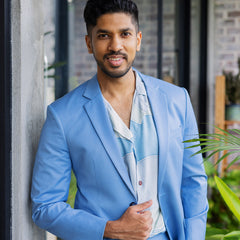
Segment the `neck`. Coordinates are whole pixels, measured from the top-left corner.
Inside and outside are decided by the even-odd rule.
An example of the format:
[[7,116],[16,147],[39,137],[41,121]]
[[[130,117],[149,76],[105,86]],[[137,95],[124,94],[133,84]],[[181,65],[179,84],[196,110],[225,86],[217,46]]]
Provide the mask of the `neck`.
[[97,77],[102,93],[105,98],[122,98],[123,96],[130,95],[128,94],[133,95],[135,90],[135,75],[132,69],[132,67],[123,77],[117,78],[112,78],[103,73],[98,71]]

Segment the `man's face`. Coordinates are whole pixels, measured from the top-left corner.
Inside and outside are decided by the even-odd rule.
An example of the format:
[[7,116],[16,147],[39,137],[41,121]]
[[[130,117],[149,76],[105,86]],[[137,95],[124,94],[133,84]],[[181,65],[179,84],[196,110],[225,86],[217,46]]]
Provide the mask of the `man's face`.
[[136,51],[140,51],[141,39],[142,37],[141,32],[137,32],[137,28],[130,15],[123,13],[112,13],[108,14],[105,14],[99,17],[97,21],[97,25],[93,27],[91,32],[91,36],[86,36],[86,41],[89,53],[93,53],[93,54],[98,66],[98,74],[104,74],[112,78],[118,78],[123,76],[130,70],[136,55]]

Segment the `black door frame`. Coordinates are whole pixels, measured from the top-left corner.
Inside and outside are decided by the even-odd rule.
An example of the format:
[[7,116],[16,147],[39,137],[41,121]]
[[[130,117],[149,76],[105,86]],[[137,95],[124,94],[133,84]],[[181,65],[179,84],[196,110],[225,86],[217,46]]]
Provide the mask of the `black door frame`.
[[[190,73],[190,26],[191,22],[190,13],[191,8],[190,7],[190,0],[176,0],[176,48],[178,59],[178,66],[177,66],[179,74],[178,75],[178,82],[180,86],[185,87],[188,91],[190,87],[190,77],[189,79]],[[162,51],[163,53],[162,44],[163,46],[162,38],[163,30],[162,32],[163,25],[162,27],[163,21],[163,0],[158,0],[158,57],[158,76],[161,80],[162,76]],[[184,28],[184,35],[182,33]]]
[[0,194],[0,203],[1,207],[0,214],[0,239],[5,240],[11,240],[11,144],[11,88],[12,88],[11,83],[12,76],[11,61],[12,54],[11,53],[11,0],[2,0],[0,3],[0,66]]
[[55,46],[55,62],[60,63],[65,63],[64,65],[55,69],[56,73],[56,76],[58,76],[55,81],[55,98],[57,99],[61,97],[67,93],[68,91],[68,1],[64,0],[58,0],[56,3],[56,30],[55,41],[56,39]]
[[198,101],[199,107],[198,106],[199,112],[199,129],[200,133],[206,133],[207,131],[207,100],[208,102],[207,95],[207,70],[208,72],[207,65],[207,54],[208,48],[207,44],[208,30],[208,0],[201,0],[200,3],[201,18],[200,19],[200,53],[199,80],[200,78],[199,87],[199,103]]
[[[191,47],[190,43],[191,29],[191,0],[176,0],[176,20],[177,24],[176,29],[177,29],[176,36],[176,47],[178,55],[178,73],[179,71],[178,81],[180,86],[185,88],[190,92],[190,55]],[[207,129],[207,124],[206,126],[207,118],[207,55],[207,40],[208,18],[208,0],[201,0],[200,3],[201,18],[200,21],[200,38],[199,57],[200,55],[199,64],[199,93],[198,97],[199,111],[198,113],[199,117],[199,129],[201,133],[206,133]],[[158,63],[158,77],[162,79],[162,34],[163,12],[163,0],[158,0]]]
[[191,22],[191,0],[177,0],[176,3],[176,31],[177,29],[176,38],[176,47],[178,51],[178,70],[179,74],[178,79],[179,86],[186,88],[189,92],[190,88],[190,50]]

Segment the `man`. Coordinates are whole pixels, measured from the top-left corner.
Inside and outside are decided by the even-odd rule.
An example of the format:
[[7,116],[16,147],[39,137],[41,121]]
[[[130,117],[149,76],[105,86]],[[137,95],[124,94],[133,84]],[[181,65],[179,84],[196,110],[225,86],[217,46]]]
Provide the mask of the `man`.
[[[192,137],[197,133],[196,123],[188,95],[184,89],[144,75],[132,68],[136,52],[140,50],[142,35],[138,28],[138,7],[130,0],[88,0],[84,13],[87,29],[86,43],[89,53],[93,55],[97,63],[97,75],[48,107],[47,118],[43,128],[35,163],[32,188],[33,220],[38,226],[51,232],[63,239],[76,240],[119,239],[129,240],[138,239],[204,240],[206,217],[208,206],[206,196],[207,182],[201,155],[190,157],[195,150],[187,149],[183,141]],[[74,210],[66,203],[72,168],[77,178],[77,191]]]

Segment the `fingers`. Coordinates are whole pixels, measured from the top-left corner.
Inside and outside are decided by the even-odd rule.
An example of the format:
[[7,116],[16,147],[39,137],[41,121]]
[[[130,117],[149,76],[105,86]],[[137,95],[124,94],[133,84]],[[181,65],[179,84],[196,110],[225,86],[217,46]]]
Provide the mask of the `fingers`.
[[149,211],[144,211],[146,212],[142,212],[144,213],[139,215],[138,224],[139,230],[138,228],[139,234],[139,236],[143,237],[143,239],[148,239],[150,235],[152,229],[152,225],[153,221],[151,214]]
[[145,212],[141,212],[141,214],[139,216],[138,220],[144,224],[146,224],[148,226],[152,226],[153,218],[152,220],[152,215],[150,211],[143,211]]
[[[152,202],[151,200],[140,204],[129,207],[121,217],[121,218],[112,223],[111,222],[112,226],[116,225],[117,235],[113,237],[113,235],[111,236],[115,239],[123,239],[134,240],[138,239],[141,240],[145,240],[149,238],[152,227],[153,220],[152,217],[151,212],[147,209],[152,206]],[[106,234],[110,233],[109,232],[108,229],[107,227]],[[114,229],[114,227],[113,226],[110,230]]]
[[133,210],[139,213],[141,213],[145,210],[152,206],[152,200],[149,200],[149,201],[139,204],[136,205],[131,207]]

